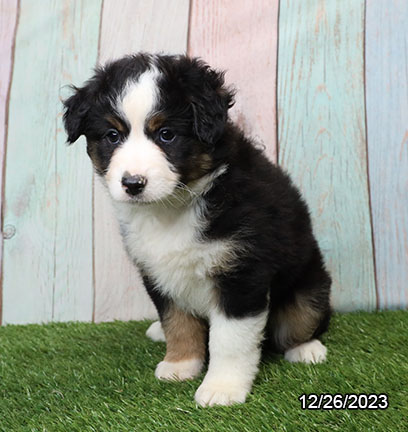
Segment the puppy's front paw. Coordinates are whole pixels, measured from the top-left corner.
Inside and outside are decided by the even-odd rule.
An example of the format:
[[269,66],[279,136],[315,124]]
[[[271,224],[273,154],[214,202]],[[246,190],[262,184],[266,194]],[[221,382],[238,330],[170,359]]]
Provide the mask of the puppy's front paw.
[[204,380],[196,392],[195,397],[196,402],[203,407],[207,406],[222,405],[226,406],[238,403],[244,403],[249,390],[247,386],[229,381],[210,379],[212,380]]
[[157,379],[164,380],[177,380],[181,381],[195,378],[200,373],[203,366],[203,361],[200,359],[191,359],[175,362],[163,361],[158,364],[155,371],[155,375]]

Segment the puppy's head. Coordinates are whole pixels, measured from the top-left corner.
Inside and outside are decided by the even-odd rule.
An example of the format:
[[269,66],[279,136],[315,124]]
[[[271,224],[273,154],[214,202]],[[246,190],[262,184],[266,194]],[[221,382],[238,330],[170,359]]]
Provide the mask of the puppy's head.
[[96,74],[81,88],[74,88],[74,94],[64,102],[65,108],[64,121],[69,143],[75,142],[83,134],[87,140],[87,151],[97,172],[103,177],[114,200],[129,202],[155,202],[170,196],[181,185],[186,185],[206,175],[216,168],[216,154],[228,117],[228,110],[232,105],[233,93],[224,87],[223,74],[212,70],[202,61],[184,56],[155,56],[141,54],[121,59],[96,70]]

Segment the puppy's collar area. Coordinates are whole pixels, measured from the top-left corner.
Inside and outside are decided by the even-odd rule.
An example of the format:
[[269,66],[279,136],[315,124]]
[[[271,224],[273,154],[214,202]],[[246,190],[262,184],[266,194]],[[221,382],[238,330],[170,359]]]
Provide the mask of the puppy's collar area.
[[211,189],[213,185],[215,180],[222,175],[227,172],[228,168],[228,164],[221,164],[217,169],[212,172],[193,182],[191,186],[191,190],[198,194],[203,195],[207,194]]

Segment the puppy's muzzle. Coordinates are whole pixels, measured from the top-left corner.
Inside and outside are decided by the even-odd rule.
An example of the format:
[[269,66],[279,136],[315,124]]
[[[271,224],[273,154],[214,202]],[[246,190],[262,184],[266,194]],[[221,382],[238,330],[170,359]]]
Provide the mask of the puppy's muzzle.
[[143,176],[137,175],[132,176],[132,175],[125,173],[123,177],[122,178],[121,182],[124,189],[128,195],[135,196],[139,195],[143,190],[145,187],[147,183],[147,178]]

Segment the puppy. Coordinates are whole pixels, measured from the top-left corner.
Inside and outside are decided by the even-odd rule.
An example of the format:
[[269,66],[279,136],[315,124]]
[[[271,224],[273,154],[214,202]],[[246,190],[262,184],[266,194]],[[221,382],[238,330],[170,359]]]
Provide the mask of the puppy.
[[307,206],[286,173],[268,161],[260,149],[229,119],[228,110],[233,104],[233,92],[224,85],[223,73],[213,70],[201,60],[184,56],[151,55],[142,53],[115,61],[97,69],[94,76],[65,101],[64,121],[69,143],[73,143],[82,135],[86,135],[88,155],[112,198],[126,249],[143,276],[145,286],[159,313],[161,326],[155,323],[148,332],[157,340],[162,329],[168,346],[164,360],[158,364],[155,374],[159,379],[180,380],[195,378],[203,369],[208,345],[209,363],[207,374],[195,394],[195,401],[202,406],[225,405],[245,402],[258,369],[262,340],[293,362],[317,363],[326,360],[326,349],[317,338],[327,329],[331,313],[329,299],[331,282],[313,233]]

